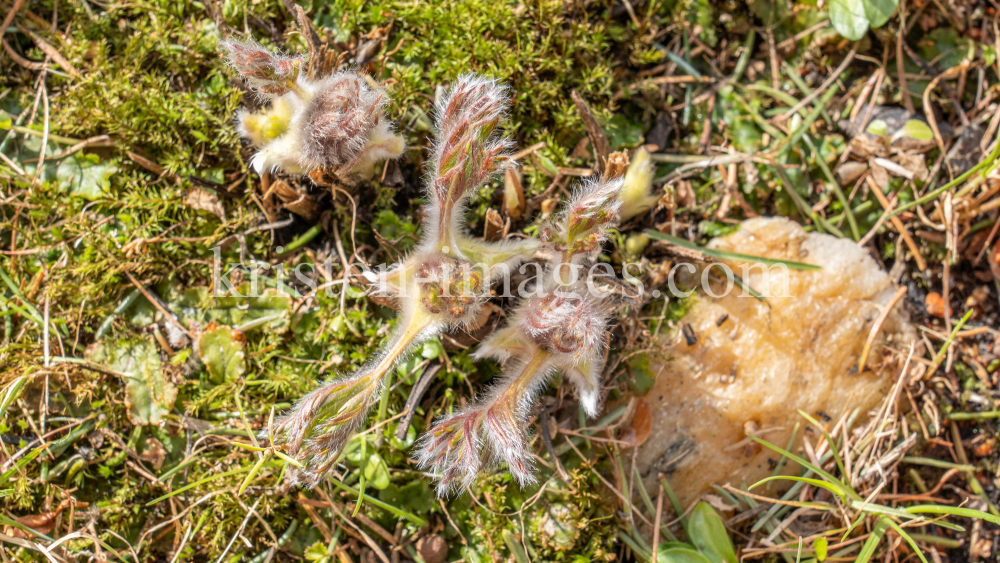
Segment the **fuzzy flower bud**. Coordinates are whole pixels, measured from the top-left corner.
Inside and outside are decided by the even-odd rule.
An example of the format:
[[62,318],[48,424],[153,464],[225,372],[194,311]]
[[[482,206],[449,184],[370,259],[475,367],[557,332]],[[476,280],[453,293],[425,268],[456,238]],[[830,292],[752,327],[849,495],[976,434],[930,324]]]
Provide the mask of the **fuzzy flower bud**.
[[554,242],[557,250],[563,252],[568,262],[574,261],[577,255],[585,256],[596,250],[606,239],[606,228],[614,220],[621,205],[620,195],[622,184],[621,178],[614,180],[592,180],[587,182],[576,192],[563,213],[555,229],[550,228],[543,231],[543,240]]
[[439,246],[455,247],[458,233],[457,223],[464,202],[473,191],[493,176],[507,169],[506,151],[510,148],[510,141],[498,135],[497,130],[507,108],[507,89],[494,80],[471,76],[464,76],[459,78],[437,107],[438,142],[433,152],[431,167],[432,177],[428,192],[433,203],[427,208],[436,225],[434,233]]
[[529,335],[539,347],[551,354],[565,356],[563,363],[570,365],[590,356],[603,342],[606,320],[606,315],[599,301],[585,292],[569,292],[555,291],[543,296],[535,296],[529,299],[518,320],[525,333]]
[[225,52],[229,64],[236,70],[252,89],[267,97],[274,97],[283,95],[297,78],[303,62],[303,58],[274,54],[251,40],[243,42],[231,40],[221,41],[220,46]]
[[501,382],[489,391],[483,400],[464,410],[437,422],[420,440],[417,446],[420,466],[437,474],[439,479],[438,494],[443,497],[456,488],[470,486],[479,472],[485,468],[503,463],[522,487],[535,482],[534,465],[528,446],[527,418],[535,396],[547,379],[552,370],[544,352],[538,351],[525,361],[514,361],[507,365]]
[[384,115],[387,98],[383,90],[371,86],[359,75],[344,72],[333,75],[316,86],[316,94],[306,105],[303,111],[303,151],[301,158],[305,167],[335,170],[342,168],[370,168],[375,161],[397,157],[404,149],[402,137],[393,135],[391,122]]

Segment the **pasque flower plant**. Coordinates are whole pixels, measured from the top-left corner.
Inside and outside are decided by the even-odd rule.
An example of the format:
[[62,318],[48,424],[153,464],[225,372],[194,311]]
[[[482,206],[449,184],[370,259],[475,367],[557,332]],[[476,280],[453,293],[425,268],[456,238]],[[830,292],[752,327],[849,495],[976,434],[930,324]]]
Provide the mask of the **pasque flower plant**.
[[279,170],[292,174],[300,174],[322,169],[342,176],[353,173],[362,174],[370,172],[375,162],[399,156],[405,148],[404,140],[393,132],[392,122],[383,115],[387,99],[384,91],[368,79],[353,72],[338,72],[319,80],[310,80],[300,72],[306,62],[302,58],[275,54],[250,41],[242,42],[230,40],[220,43],[230,64],[269,107],[259,112],[240,111],[237,115],[237,125],[241,134],[258,150],[251,163],[257,172]]
[[[398,311],[396,329],[381,352],[356,373],[332,379],[307,395],[274,424],[274,442],[302,464],[293,477],[303,484],[314,485],[333,467],[350,437],[359,430],[384,391],[386,377],[417,345],[446,330],[478,326],[493,282],[526,260],[536,259],[547,264],[531,293],[509,314],[510,323],[482,343],[474,357],[498,359],[503,365],[503,374],[477,403],[436,422],[417,444],[419,463],[439,476],[438,494],[470,484],[483,468],[503,463],[521,485],[533,482],[533,464],[528,448],[527,422],[535,397],[554,372],[561,371],[576,385],[582,405],[590,416],[598,413],[604,340],[609,312],[603,300],[591,294],[579,271],[593,261],[620,206],[621,180],[593,181],[580,188],[559,218],[544,228],[540,237],[488,244],[470,236],[462,220],[471,193],[510,167],[510,141],[499,132],[509,95],[505,87],[492,79],[464,75],[441,97],[435,112],[437,135],[429,160],[422,241],[404,261],[370,278],[374,290],[395,300]],[[240,114],[241,131],[259,150],[252,161],[258,170],[274,168],[294,175],[318,166],[347,172],[400,153],[402,142],[390,142],[392,127],[383,114],[386,94],[359,75],[341,72],[317,82],[304,81],[297,70],[304,64],[300,58],[275,55],[252,43],[226,42],[231,64],[250,85],[273,102],[264,112]]]

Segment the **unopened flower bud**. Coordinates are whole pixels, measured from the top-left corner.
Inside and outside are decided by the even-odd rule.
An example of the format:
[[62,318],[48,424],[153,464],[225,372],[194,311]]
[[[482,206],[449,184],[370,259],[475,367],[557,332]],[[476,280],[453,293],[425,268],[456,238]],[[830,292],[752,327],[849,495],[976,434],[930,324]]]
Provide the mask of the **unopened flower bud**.
[[282,96],[295,81],[298,75],[304,59],[275,54],[252,41],[243,41],[228,40],[220,43],[220,47],[225,50],[229,64],[236,69],[252,89],[267,97]]
[[658,196],[651,193],[655,171],[650,154],[644,147],[640,147],[633,156],[625,175],[621,193],[622,205],[618,214],[623,222],[649,210],[659,200]]

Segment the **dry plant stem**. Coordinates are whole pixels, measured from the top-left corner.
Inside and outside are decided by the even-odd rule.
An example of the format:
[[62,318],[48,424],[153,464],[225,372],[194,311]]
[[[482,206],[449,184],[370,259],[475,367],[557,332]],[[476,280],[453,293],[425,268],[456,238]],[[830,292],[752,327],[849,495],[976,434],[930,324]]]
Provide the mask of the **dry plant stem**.
[[125,271],[126,275],[134,286],[142,293],[144,297],[160,311],[170,323],[180,330],[190,338],[194,340],[193,334],[176,319],[172,312],[165,308],[159,299],[153,295],[129,272]]
[[[919,270],[922,272],[926,271],[928,266],[926,262],[920,253],[919,248],[906,229],[905,226],[897,216],[891,215],[890,221],[896,229],[913,255]],[[892,212],[892,207],[882,190],[875,182],[873,178],[869,175],[866,179],[873,193],[887,212]]]
[[664,491],[661,483],[660,485],[657,500],[656,509],[653,529],[652,558],[653,563],[658,562],[659,558],[659,545],[660,527],[662,514]]
[[[928,85],[924,91],[922,99],[924,112],[930,126],[934,135],[935,140],[943,155],[946,151],[945,145],[933,112],[933,107],[930,102],[930,95],[940,81],[953,77],[958,72],[958,68],[954,67],[936,76]],[[964,112],[960,115],[964,116]]]
[[878,96],[881,90],[886,73],[884,66],[882,66],[876,72],[874,76],[875,80],[875,84],[870,94],[870,98],[865,116],[858,127],[858,131],[865,131],[867,128],[874,110]]
[[907,287],[900,287],[893,296],[877,318],[873,324],[862,350],[858,363],[858,368],[861,373],[865,370],[868,357],[873,343],[884,322],[892,310],[899,301],[907,292]]
[[19,10],[22,6],[26,0],[15,0],[12,7],[5,17],[3,21],[0,25],[0,30],[6,30],[10,25],[13,21]]
[[[978,479],[973,471],[967,470],[965,474],[967,482],[974,493],[986,502],[989,512],[995,516],[1000,516],[1000,512],[991,500],[989,496],[983,488]],[[952,440],[959,463],[966,466],[970,465],[968,458],[963,445],[961,436],[956,422],[953,419],[950,423],[950,428]]]
[[610,153],[610,147],[606,137],[602,129],[594,117],[582,96],[575,90],[571,92],[571,98],[576,106],[580,114],[593,146],[597,160],[597,165],[599,169],[603,169],[607,163],[608,156]]
[[901,0],[899,6],[899,11],[900,19],[896,42],[896,57],[899,88],[904,106],[910,115],[915,115],[915,108],[908,89],[907,80],[905,73],[905,61],[903,49],[903,31],[906,25],[906,0]]
[[17,29],[23,33],[27,34],[39,48],[43,52],[57,64],[61,68],[74,77],[78,78],[82,77],[81,73],[66,60],[56,48],[44,41],[41,37],[27,29],[18,26]]

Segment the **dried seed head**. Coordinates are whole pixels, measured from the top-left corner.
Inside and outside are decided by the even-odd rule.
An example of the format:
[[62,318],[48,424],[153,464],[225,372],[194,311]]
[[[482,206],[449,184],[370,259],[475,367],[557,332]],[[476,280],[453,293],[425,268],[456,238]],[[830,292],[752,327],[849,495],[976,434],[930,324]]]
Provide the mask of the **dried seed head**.
[[220,48],[224,51],[228,63],[236,70],[252,89],[269,98],[284,95],[295,81],[304,62],[302,58],[275,54],[252,41],[227,40],[220,42]]

